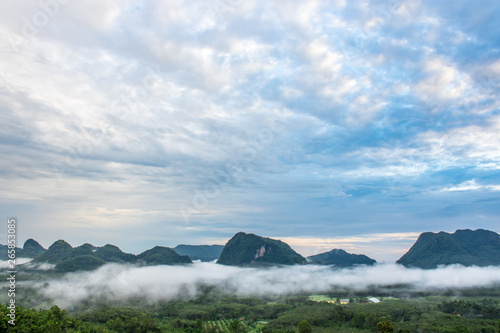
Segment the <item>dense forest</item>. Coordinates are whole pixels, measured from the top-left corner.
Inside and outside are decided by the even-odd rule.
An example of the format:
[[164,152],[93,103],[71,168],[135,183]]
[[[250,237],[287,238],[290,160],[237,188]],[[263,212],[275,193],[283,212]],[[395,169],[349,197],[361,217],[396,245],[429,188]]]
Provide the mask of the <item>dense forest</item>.
[[[214,288],[207,286],[196,299],[188,300],[164,301],[152,303],[145,299],[136,299],[121,303],[95,299],[83,302],[67,310],[54,306],[45,309],[16,306],[16,326],[9,325],[8,308],[1,304],[2,319],[0,323],[0,332],[163,332],[179,333],[184,332],[198,333],[227,332],[287,332],[421,332],[500,332],[500,299],[498,290],[488,291],[465,291],[462,296],[436,295],[414,295],[410,297],[380,297],[381,303],[366,303],[368,297],[364,295],[350,295],[348,304],[338,304],[337,298],[345,295],[323,295],[324,301],[318,301],[310,296],[292,296],[266,299],[262,298],[238,297],[225,294]],[[487,294],[497,295],[493,297],[480,296]]]

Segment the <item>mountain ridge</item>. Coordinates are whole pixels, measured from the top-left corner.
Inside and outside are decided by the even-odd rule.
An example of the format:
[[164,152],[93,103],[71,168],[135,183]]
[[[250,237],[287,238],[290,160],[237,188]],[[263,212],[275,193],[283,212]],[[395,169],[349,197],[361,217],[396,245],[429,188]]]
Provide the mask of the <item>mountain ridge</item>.
[[188,257],[177,254],[173,249],[167,247],[157,246],[153,248],[136,255],[122,252],[118,247],[110,244],[100,247],[93,246],[92,244],[86,243],[74,248],[70,244],[63,240],[58,240],[51,245],[46,251],[33,259],[33,263],[47,263],[55,265],[55,270],[67,272],[81,270],[93,270],[107,263],[125,263],[149,265],[172,265],[193,263]]
[[451,234],[443,231],[437,233],[427,232],[422,233],[413,245],[397,262],[407,267],[414,267],[428,269],[435,268],[440,265],[460,264],[466,266],[479,266],[500,265],[500,235],[495,232],[482,229],[473,230],[467,229],[460,229]]
[[307,259],[311,264],[330,265],[334,265],[340,267],[349,267],[357,265],[372,265],[376,263],[376,261],[363,254],[353,254],[349,253],[344,250],[340,249],[332,249],[330,251],[307,257]]
[[[62,239],[55,242],[46,250],[38,242],[30,238],[24,244],[23,248],[16,248],[16,257],[34,258],[33,263],[47,263],[55,265],[57,270],[66,271],[95,269],[107,263],[126,263],[144,265],[160,265],[191,264],[192,260],[212,261],[218,258],[217,263],[225,265],[250,266],[275,265],[289,265],[310,263],[348,267],[354,265],[370,265],[377,262],[365,255],[350,254],[341,249],[336,249],[320,254],[307,257],[307,260],[282,241],[242,232],[238,232],[224,245],[193,245],[181,244],[173,248],[157,246],[137,255],[123,252],[119,247],[109,244],[99,247],[86,243],[74,248]],[[431,269],[441,265],[459,264],[467,266],[477,266],[500,265],[500,235],[492,231],[481,229],[474,230],[466,229],[458,229],[454,233],[440,232],[423,232],[411,247],[396,263],[409,267]],[[7,260],[8,245],[0,245],[0,260]],[[185,252],[190,252],[192,258]]]

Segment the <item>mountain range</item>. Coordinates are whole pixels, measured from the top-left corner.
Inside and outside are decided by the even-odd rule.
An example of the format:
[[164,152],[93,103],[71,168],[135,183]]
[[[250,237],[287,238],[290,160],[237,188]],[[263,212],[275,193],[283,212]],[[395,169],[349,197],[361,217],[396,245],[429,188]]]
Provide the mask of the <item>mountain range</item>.
[[172,249],[167,247],[157,246],[138,255],[131,254],[122,252],[118,247],[108,244],[102,247],[97,247],[87,243],[74,248],[62,239],[55,242],[46,250],[35,241],[29,238],[20,251],[20,255],[40,253],[34,257],[32,263],[47,263],[55,265],[55,270],[66,272],[81,270],[90,270],[95,269],[107,263],[129,263],[145,265],[168,265],[192,263],[188,256],[178,254]]
[[[126,263],[142,265],[165,265],[188,264],[193,260],[210,261],[217,260],[218,264],[238,266],[256,266],[310,264],[325,265],[333,265],[337,267],[348,267],[356,265],[374,265],[376,261],[364,255],[350,254],[340,248],[305,258],[296,252],[287,244],[281,241],[239,231],[224,245],[179,245],[173,248],[157,246],[138,255],[123,252],[116,246],[108,244],[99,248],[87,243],[74,248],[63,240],[56,241],[48,249],[44,249],[39,243],[32,239],[28,239],[22,248],[16,248],[16,258],[34,258],[32,263],[47,263],[55,265],[55,270],[66,272],[80,270],[91,270],[108,263]],[[410,250],[397,261],[401,266],[431,269],[441,265],[460,264],[466,266],[479,266],[500,265],[500,235],[496,232],[480,229],[474,231],[467,229],[452,233],[441,232],[437,233],[427,232],[422,233]],[[7,245],[0,245],[0,260],[7,260]]]

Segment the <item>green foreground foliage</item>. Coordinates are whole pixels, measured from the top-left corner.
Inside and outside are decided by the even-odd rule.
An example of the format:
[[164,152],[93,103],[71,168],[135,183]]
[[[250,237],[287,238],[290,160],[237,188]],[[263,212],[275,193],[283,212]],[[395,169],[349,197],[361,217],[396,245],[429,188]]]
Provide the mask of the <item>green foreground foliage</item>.
[[144,300],[136,300],[125,306],[104,301],[81,304],[69,311],[53,306],[49,309],[41,309],[16,307],[15,327],[9,324],[9,310],[6,305],[0,305],[1,318],[0,323],[0,332],[80,332],[137,333],[141,332],[198,333],[231,333],[235,332],[266,333],[272,332],[283,333],[372,332],[394,332],[491,333],[500,332],[500,298],[428,296],[405,299],[382,298],[382,303],[370,304],[363,303],[364,298],[351,299],[350,304],[342,305],[324,301],[312,301],[306,296],[293,296],[276,299],[263,299],[222,295],[211,289],[207,289],[205,293],[193,300],[185,301],[165,301],[152,304]]

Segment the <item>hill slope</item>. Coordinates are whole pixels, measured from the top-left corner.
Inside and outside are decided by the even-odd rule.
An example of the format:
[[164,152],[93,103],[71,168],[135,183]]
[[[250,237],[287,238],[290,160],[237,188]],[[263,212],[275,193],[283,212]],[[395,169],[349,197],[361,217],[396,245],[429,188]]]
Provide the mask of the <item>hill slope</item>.
[[137,260],[136,256],[132,254],[122,252],[118,247],[110,244],[106,244],[106,245],[102,247],[98,247],[95,251],[95,255],[106,262],[131,263]]
[[87,243],[74,248],[63,240],[59,240],[50,246],[48,250],[33,259],[33,263],[47,263],[54,264],[56,270],[66,272],[82,270],[93,270],[109,262],[128,263],[137,263],[151,265],[168,265],[186,263],[191,263],[189,257],[180,255],[170,248],[158,246],[152,249],[146,251],[137,256],[122,252],[118,247],[108,244],[102,247],[96,247]]
[[[39,243],[32,239],[29,239],[24,243],[23,248],[15,248],[15,254],[16,258],[34,258],[41,254],[43,254],[46,250]],[[9,260],[8,253],[9,249],[7,245],[0,245],[0,260]]]
[[52,264],[57,264],[61,262],[70,258],[73,247],[69,244],[63,240],[58,240],[51,245],[44,253],[36,257],[32,262],[46,262]]
[[34,258],[46,252],[47,250],[41,246],[38,242],[32,239],[28,239],[24,244],[22,249],[23,250],[19,251],[18,257],[33,258]]
[[307,257],[308,261],[314,264],[331,265],[342,267],[348,267],[356,265],[372,265],[376,263],[376,261],[370,258],[365,255],[351,254],[341,249],[333,249],[331,251]]
[[276,264],[281,265],[306,264],[306,259],[296,252],[287,244],[278,240],[262,237],[256,235],[239,232],[228,241],[223,250],[217,263],[228,265],[244,266],[251,265],[272,265]]
[[444,232],[435,233],[427,232],[421,234],[416,242],[404,256],[400,258],[397,262],[405,266],[424,268],[428,269],[437,267],[438,265],[461,264],[467,266],[479,266],[500,265],[500,235],[495,232],[480,229],[473,231],[468,229],[466,230],[458,230],[452,234]]
[[200,260],[204,262],[213,261],[219,258],[225,246],[219,245],[187,245],[181,244],[172,249],[180,255],[186,255],[192,260]]
[[193,263],[188,256],[182,255],[177,254],[173,249],[167,247],[157,246],[153,248],[142,253],[137,256],[137,260],[138,259],[148,264],[153,265],[169,265],[174,264]]

